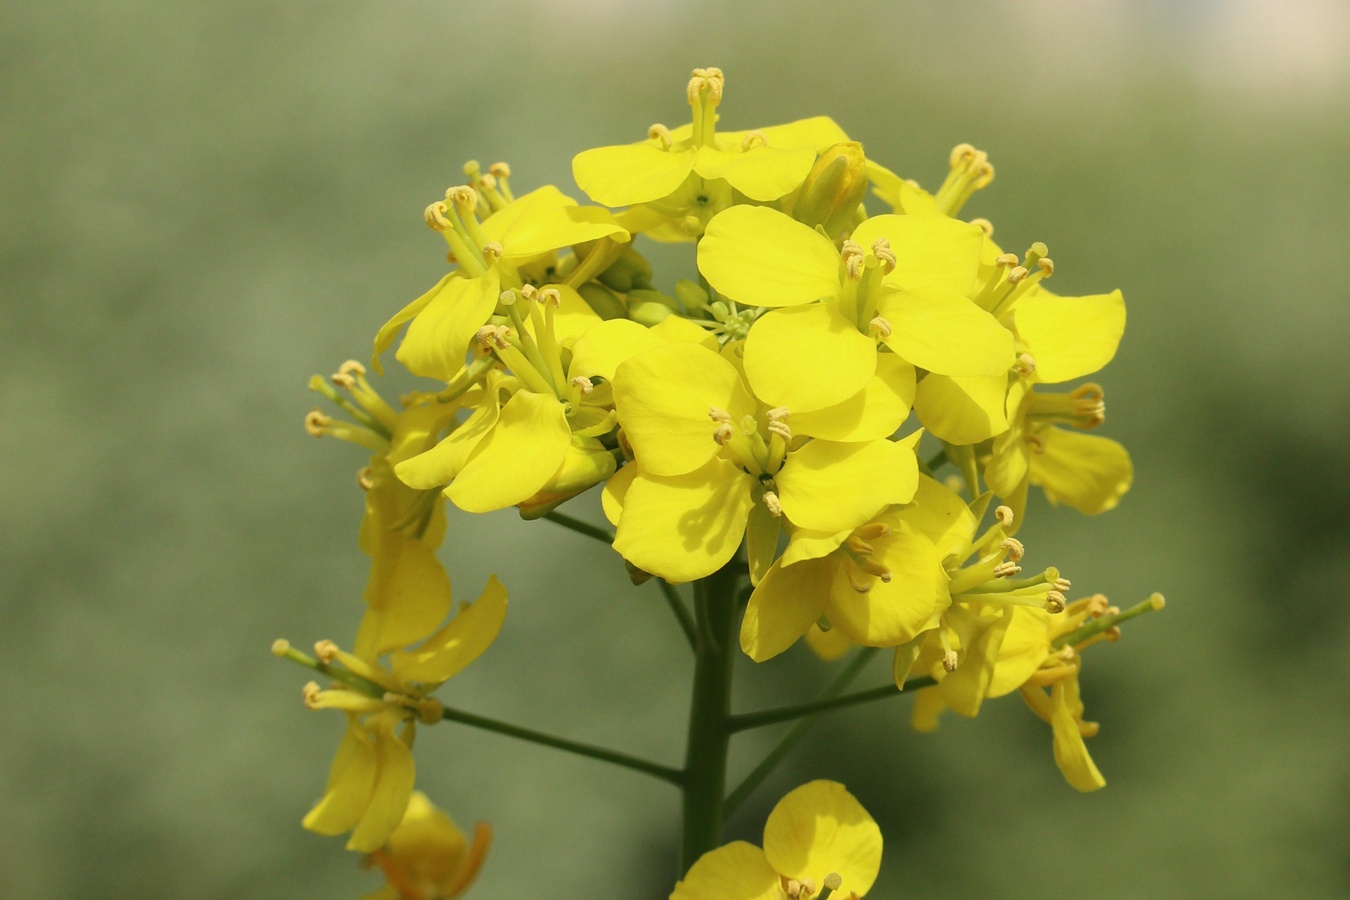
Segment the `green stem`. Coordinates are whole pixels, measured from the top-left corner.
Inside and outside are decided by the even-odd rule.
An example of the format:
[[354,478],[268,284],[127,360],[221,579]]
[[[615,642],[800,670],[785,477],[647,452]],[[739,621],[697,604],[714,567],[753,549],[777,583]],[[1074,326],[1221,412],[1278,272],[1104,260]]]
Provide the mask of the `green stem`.
[[[837,697],[728,717],[727,726],[729,731],[736,732],[783,722],[830,710],[900,695],[893,683]],[[931,686],[938,682],[929,677],[920,677],[905,681],[905,690],[911,690]]]
[[[803,738],[822,714],[818,712],[801,718],[793,727],[725,799],[723,807],[724,815],[729,817]],[[838,697],[852,682],[877,652],[877,648],[868,647],[861,650],[836,676],[822,692],[820,700],[828,700]]]
[[667,603],[674,614],[691,647],[697,651],[698,645],[697,627],[692,617],[675,587],[660,577],[655,579],[658,584]]
[[541,517],[584,535],[611,545],[614,540],[614,534],[605,529],[590,524],[557,511],[550,511]]
[[947,452],[945,447],[928,460],[922,464],[926,474],[930,475],[949,461]]
[[613,750],[573,741],[450,708],[444,708],[441,719],[459,723],[606,762],[651,775],[676,785],[684,783],[684,773],[679,770]]
[[683,789],[683,824],[680,872],[685,873],[704,853],[720,845],[723,819],[722,811],[730,733],[728,727],[734,642],[735,596],[738,566],[733,561],[715,573],[694,583],[698,623],[694,679]]

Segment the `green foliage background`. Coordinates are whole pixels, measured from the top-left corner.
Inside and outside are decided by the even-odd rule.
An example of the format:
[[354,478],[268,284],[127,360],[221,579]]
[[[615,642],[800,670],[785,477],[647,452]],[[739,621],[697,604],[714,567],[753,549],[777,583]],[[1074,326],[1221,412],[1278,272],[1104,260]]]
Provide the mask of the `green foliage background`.
[[[0,684],[6,686],[0,760],[0,897],[353,897],[375,886],[339,844],[300,831],[298,820],[318,794],[341,727],[338,716],[305,714],[298,697],[304,674],[269,657],[272,638],[351,640],[367,563],[356,551],[360,450],[304,436],[307,376],[367,353],[374,328],[443,273],[442,244],[419,220],[469,158],[511,161],[517,187],[569,182],[569,158],[584,147],[638,139],[652,121],[684,122],[683,83],[693,65],[726,70],[725,124],[740,128],[829,113],[883,163],[935,187],[955,142],[989,149],[999,177],[967,210],[993,219],[1006,247],[1048,242],[1060,293],[1124,289],[1131,319],[1120,355],[1106,371],[1109,434],[1133,450],[1137,484],[1116,512],[1097,520],[1037,506],[1025,533],[1032,565],[1058,564],[1083,592],[1104,591],[1124,605],[1162,589],[1169,609],[1130,625],[1120,645],[1092,650],[1084,681],[1090,716],[1104,725],[1091,747],[1111,786],[1088,797],[1066,788],[1051,761],[1049,731],[1012,697],[926,737],[908,731],[906,698],[835,714],[732,822],[732,834],[755,839],[773,799],[811,777],[842,779],[880,820],[888,844],[878,896],[1329,897],[1350,893],[1347,615],[1350,381],[1346,355],[1350,189],[1350,19],[1336,1],[955,3],[562,1],[65,3],[9,5],[0,26],[0,465]],[[506,514],[453,517],[445,560],[466,599],[496,570],[513,593],[501,641],[440,696],[452,705],[678,762],[691,664],[654,587],[630,588],[617,557],[575,535]],[[672,881],[678,800],[669,787],[620,770],[450,725],[418,738],[419,784],[463,822],[492,820],[498,836],[475,897],[664,897]],[[736,704],[743,709],[808,697],[828,675],[802,648],[762,668],[742,667]],[[739,739],[733,767],[744,772],[777,735]]]

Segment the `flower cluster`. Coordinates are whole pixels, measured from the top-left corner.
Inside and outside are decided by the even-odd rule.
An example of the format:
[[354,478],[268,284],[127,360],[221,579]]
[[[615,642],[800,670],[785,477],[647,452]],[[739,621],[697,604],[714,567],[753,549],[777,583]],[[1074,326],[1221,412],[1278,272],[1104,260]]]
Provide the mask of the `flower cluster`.
[[[988,220],[960,218],[964,203],[995,176],[986,155],[965,144],[952,151],[947,179],[932,193],[878,165],[828,117],[733,133],[717,129],[725,81],[719,69],[696,69],[686,89],[692,121],[676,128],[654,124],[640,142],[583,151],[572,168],[588,206],[550,185],[516,197],[508,165],[465,165],[466,180],[425,209],[425,222],[446,241],[452,270],[386,322],[374,339],[373,369],[386,353],[431,385],[391,406],[369,384],[358,362],[310,385],[347,414],[310,413],[310,433],[340,437],[374,452],[358,481],[367,492],[360,544],[372,560],[364,613],[351,653],[322,641],[312,659],[279,642],[277,650],[328,675],[332,687],[307,686],[306,705],[343,711],[348,721],[325,795],[304,823],[324,835],[352,831],[350,843],[390,874],[387,897],[454,896],[476,872],[486,840],[467,850],[457,828],[431,827],[426,800],[413,792],[412,742],[416,723],[440,721],[445,710],[429,693],[486,650],[504,621],[506,590],[496,581],[451,619],[451,583],[434,554],[446,530],[444,499],[469,514],[516,507],[523,518],[555,517],[558,506],[595,486],[633,581],[695,582],[734,566],[752,585],[739,625],[740,649],[762,663],[803,638],[825,660],[858,646],[891,650],[896,687],[915,686],[914,725],[932,729],[943,708],[974,717],[985,700],[1017,691],[1053,729],[1054,758],[1071,786],[1092,791],[1105,783],[1083,744],[1098,726],[1085,722],[1077,678],[1085,646],[1119,636],[1119,622],[1162,604],[1158,596],[1124,613],[1099,595],[1070,602],[1070,582],[1053,566],[1024,571],[1028,550],[1017,537],[1031,488],[1091,516],[1112,509],[1131,485],[1131,459],[1119,443],[1091,433],[1106,417],[1103,388],[1085,380],[1111,361],[1126,326],[1121,292],[1061,297],[1045,287],[1056,268],[1042,242],[1013,254],[996,243]],[[702,855],[671,897],[861,897],[875,880],[881,850],[878,828],[842,786],[817,781],[788,795],[769,818],[763,850],[738,843]],[[411,889],[407,848],[432,840],[400,835],[445,830],[458,862],[425,878],[439,893]],[[633,239],[695,244],[687,280],[659,281]]]

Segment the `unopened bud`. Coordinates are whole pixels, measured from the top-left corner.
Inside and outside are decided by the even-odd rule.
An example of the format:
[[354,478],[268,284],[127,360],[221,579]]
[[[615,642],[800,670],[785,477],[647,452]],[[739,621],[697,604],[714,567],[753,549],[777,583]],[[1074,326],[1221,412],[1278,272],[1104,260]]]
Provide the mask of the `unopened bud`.
[[820,156],[808,174],[793,205],[792,216],[810,227],[822,226],[828,235],[835,236],[850,223],[865,195],[868,183],[865,157],[860,143],[850,141],[836,144],[826,149]]

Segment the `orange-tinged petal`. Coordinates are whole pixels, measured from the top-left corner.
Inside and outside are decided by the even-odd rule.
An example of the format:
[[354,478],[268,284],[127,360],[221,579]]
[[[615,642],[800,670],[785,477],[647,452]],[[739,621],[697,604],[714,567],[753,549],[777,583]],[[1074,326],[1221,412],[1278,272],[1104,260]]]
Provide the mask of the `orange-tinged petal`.
[[737,841],[703,854],[674,889],[668,900],[778,900],[782,894],[778,875],[768,863],[762,850],[745,841]]
[[465,604],[455,617],[416,650],[392,654],[390,661],[391,670],[401,682],[419,682],[425,685],[438,685],[452,677],[481,655],[495,640],[504,621],[508,600],[507,591],[495,576],[491,576],[478,600],[471,604]]
[[1050,384],[1072,380],[1098,371],[1114,357],[1126,323],[1125,305],[1120,290],[1107,294],[1076,297],[1059,297],[1039,286],[1016,303],[1013,310],[1013,322],[1019,338],[1036,362],[1034,381]]
[[764,851],[770,865],[783,875],[800,881],[809,878],[819,887],[828,874],[837,873],[843,878],[839,894],[845,898],[852,892],[861,897],[871,888],[879,871],[882,851],[882,835],[876,823],[858,801],[840,783],[822,780],[811,782],[790,792],[775,807],[765,824]]
[[886,283],[905,290],[929,286],[938,287],[965,296],[975,282],[985,235],[979,227],[947,217],[934,216],[882,215],[868,218],[855,229],[851,239],[868,251],[878,239],[886,239],[896,257],[896,267],[884,277]]
[[794,434],[802,434],[833,441],[858,442],[888,437],[896,431],[907,417],[915,399],[916,385],[914,367],[892,353],[878,353],[876,373],[860,392],[838,404],[818,410],[791,414],[790,426]]
[[615,207],[651,202],[664,198],[677,190],[693,169],[697,153],[695,149],[665,150],[651,143],[631,144],[596,148],[582,152],[573,159],[572,168],[574,180],[591,199],[606,206]]
[[651,476],[641,472],[634,477],[624,497],[623,513],[616,530],[614,549],[639,568],[677,584],[707,576],[729,561],[741,543],[752,502],[751,492],[756,480],[726,460],[715,459],[696,471],[672,477]]
[[715,289],[736,302],[754,306],[792,306],[838,296],[841,290],[839,253],[829,239],[783,213],[769,208],[742,205],[729,208],[712,218],[698,247],[698,268]]
[[517,392],[502,409],[497,424],[486,438],[478,444],[462,469],[445,491],[445,496],[466,512],[486,512],[514,505],[532,496],[553,478],[562,464],[572,437],[562,404],[555,397],[522,390]]
[[782,566],[781,561],[774,564],[752,594],[746,608],[740,631],[741,649],[756,662],[762,662],[781,653],[790,647],[818,621],[826,606],[839,564],[833,556],[819,559],[812,559],[790,566]]
[[840,311],[837,303],[824,303],[774,310],[759,318],[751,328],[744,346],[744,364],[747,377],[756,395],[770,406],[785,407],[792,413],[816,411],[842,403],[865,388],[876,372],[877,351],[874,339],[861,333]]
[[[1013,335],[988,313],[961,294],[939,286],[922,286],[884,297],[878,307],[879,312],[891,325],[891,333],[883,341],[897,354],[917,367],[948,376],[1004,375],[1015,361]],[[935,221],[923,217],[920,221]]]
[[618,366],[613,386],[618,417],[632,446],[638,462],[645,472],[655,475],[679,475],[699,469],[721,452],[713,436],[716,425],[709,417],[711,407],[729,413],[734,428],[744,416],[754,414],[755,406],[734,367],[719,355],[695,343],[673,343],[633,356]]
[[975,444],[1005,432],[1010,425],[1005,410],[1005,400],[1008,389],[1007,375],[950,377],[931,373],[918,382],[914,406],[915,413],[930,432],[946,442],[958,445]]
[[448,381],[464,367],[471,342],[492,314],[500,295],[500,283],[495,268],[476,278],[450,278],[414,319],[395,356],[413,374]]
[[909,447],[886,440],[850,444],[813,440],[789,454],[783,467],[774,477],[784,514],[796,525],[814,531],[838,532],[861,525],[885,506],[910,502],[917,487],[918,475],[916,458]]

